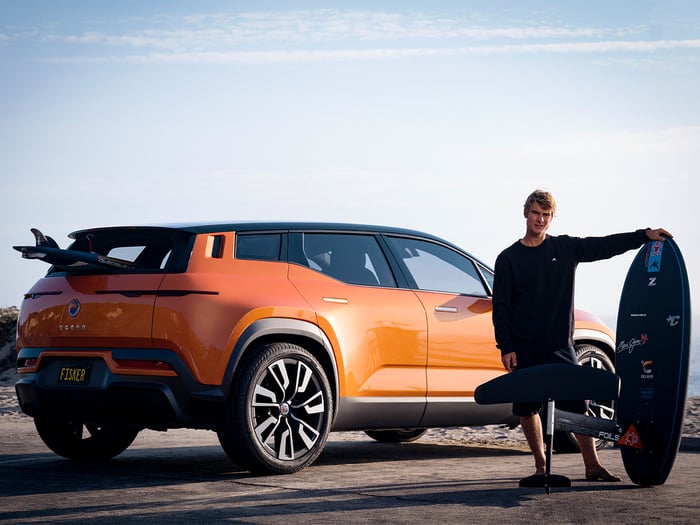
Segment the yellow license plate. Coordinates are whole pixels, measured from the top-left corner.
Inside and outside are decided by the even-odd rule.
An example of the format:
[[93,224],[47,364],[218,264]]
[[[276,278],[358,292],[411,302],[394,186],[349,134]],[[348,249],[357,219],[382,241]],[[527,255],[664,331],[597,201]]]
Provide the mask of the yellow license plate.
[[89,383],[92,364],[91,362],[77,363],[63,363],[59,369],[57,381],[59,384],[70,385],[88,385]]

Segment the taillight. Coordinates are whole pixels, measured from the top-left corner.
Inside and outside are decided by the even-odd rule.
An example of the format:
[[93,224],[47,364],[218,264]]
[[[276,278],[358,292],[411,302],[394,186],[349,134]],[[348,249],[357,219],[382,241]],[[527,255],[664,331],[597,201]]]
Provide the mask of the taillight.
[[17,368],[32,368],[37,366],[38,362],[38,358],[21,358],[17,360]]

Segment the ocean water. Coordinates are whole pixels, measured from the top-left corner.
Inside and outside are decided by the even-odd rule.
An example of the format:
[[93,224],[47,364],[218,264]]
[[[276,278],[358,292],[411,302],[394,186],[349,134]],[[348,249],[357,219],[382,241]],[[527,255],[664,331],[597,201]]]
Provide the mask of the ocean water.
[[688,386],[688,396],[692,397],[696,397],[700,396],[700,343],[699,338],[694,338],[691,351],[690,366],[690,374]]

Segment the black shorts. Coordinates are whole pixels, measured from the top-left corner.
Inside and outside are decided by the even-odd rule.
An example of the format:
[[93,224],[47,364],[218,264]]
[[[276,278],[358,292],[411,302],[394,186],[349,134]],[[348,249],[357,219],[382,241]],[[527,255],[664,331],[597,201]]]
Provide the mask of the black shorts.
[[[521,369],[544,364],[553,363],[566,363],[578,365],[575,350],[571,347],[551,352],[516,352],[517,360],[517,369]],[[543,407],[543,402],[514,402],[512,411],[515,416],[530,416],[541,412]],[[557,408],[570,412],[583,414],[588,410],[588,402],[584,400],[579,401],[565,401],[557,402]]]

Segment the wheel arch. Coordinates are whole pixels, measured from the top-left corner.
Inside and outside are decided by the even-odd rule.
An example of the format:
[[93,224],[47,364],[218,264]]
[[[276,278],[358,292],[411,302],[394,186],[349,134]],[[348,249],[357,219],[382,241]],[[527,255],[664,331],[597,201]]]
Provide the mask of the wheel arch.
[[581,345],[588,344],[599,348],[607,355],[614,364],[615,362],[615,342],[613,338],[606,333],[600,331],[589,329],[575,329],[573,337],[575,345]]
[[339,396],[339,382],[337,362],[328,338],[317,325],[304,320],[285,318],[265,318],[256,320],[246,328],[236,342],[233,349],[226,368],[222,385],[225,397],[228,397],[230,389],[243,362],[252,355],[262,344],[274,342],[286,342],[296,344],[311,352],[321,364],[326,372],[332,391],[334,412],[333,419],[337,411]]

